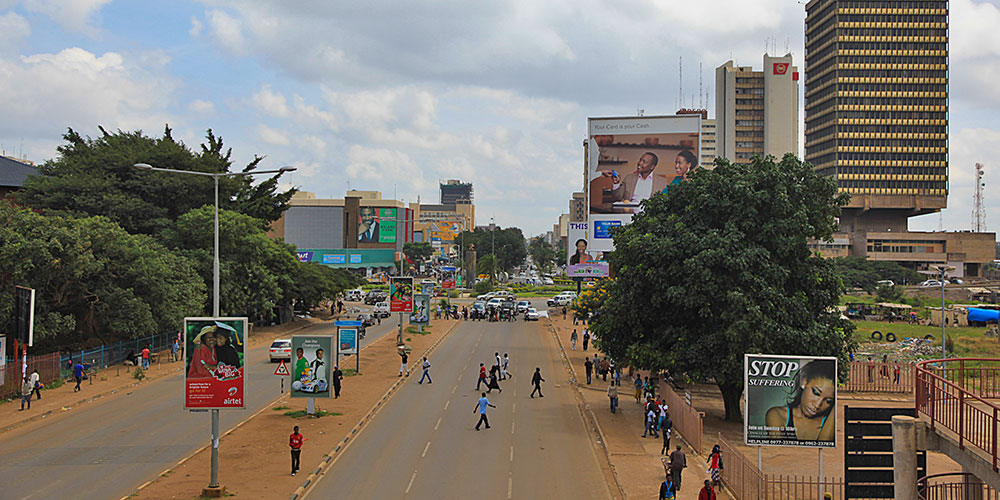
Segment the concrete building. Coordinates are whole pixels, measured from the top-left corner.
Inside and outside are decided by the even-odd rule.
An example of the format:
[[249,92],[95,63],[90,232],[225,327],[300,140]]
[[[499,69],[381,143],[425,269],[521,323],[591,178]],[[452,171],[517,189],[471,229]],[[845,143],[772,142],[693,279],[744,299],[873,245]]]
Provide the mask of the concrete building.
[[443,256],[457,255],[456,239],[462,232],[472,230],[475,226],[475,206],[470,203],[463,203],[464,199],[455,204],[427,204],[413,203],[409,204],[415,223],[415,231],[422,233],[423,241],[428,242]]
[[747,164],[754,155],[773,155],[779,158],[789,152],[798,154],[798,95],[799,75],[798,68],[792,65],[792,54],[774,58],[764,53],[762,70],[756,71],[751,67],[735,66],[734,61],[729,61],[716,69],[716,114],[715,125],[716,155],[729,159],[732,163]]
[[948,186],[948,3],[936,0],[882,0],[860,3],[853,0],[812,0],[806,5],[805,110],[805,157],[819,172],[837,179],[839,190],[852,195],[840,218],[840,230],[832,243],[816,243],[812,246],[826,256],[847,254],[897,262],[920,271],[932,271],[933,264],[955,265],[954,276],[981,276],[983,265],[994,260],[995,233],[948,232],[908,232],[908,217],[938,212],[947,206]]
[[700,166],[703,168],[714,168],[714,162],[717,150],[717,130],[716,119],[708,119],[708,113],[706,109],[690,109],[682,108],[675,113],[679,115],[690,114],[696,114],[701,115],[700,156]]
[[4,156],[0,156],[0,198],[4,198],[10,193],[19,189],[23,184],[26,178],[31,175],[38,175],[38,169],[34,164],[25,160]]
[[464,183],[459,180],[453,179],[439,183],[440,195],[440,204],[445,205],[453,205],[462,203],[467,204],[473,204],[473,187],[471,183]]
[[586,194],[583,192],[574,192],[569,203],[569,214],[571,222],[586,222],[588,215],[586,201]]

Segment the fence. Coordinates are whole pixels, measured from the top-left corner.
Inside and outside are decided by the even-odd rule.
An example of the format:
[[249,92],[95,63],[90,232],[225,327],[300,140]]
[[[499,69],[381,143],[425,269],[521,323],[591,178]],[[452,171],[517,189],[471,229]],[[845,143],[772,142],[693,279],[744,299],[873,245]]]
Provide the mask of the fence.
[[658,388],[661,396],[666,401],[673,424],[673,428],[682,435],[687,443],[698,453],[702,452],[703,430],[703,420],[704,414],[688,404],[685,398],[677,395],[666,380],[660,379]]
[[[31,374],[33,370],[38,370],[41,382],[47,384],[60,377],[60,356],[58,352],[35,356],[29,355],[27,365],[27,374]],[[0,398],[15,397],[20,394],[22,366],[19,359],[8,359],[3,374],[3,379],[0,385]]]
[[1000,500],[1000,493],[978,480],[974,475],[966,473],[948,473],[928,476],[918,480],[918,500],[965,500],[969,499],[986,500]]
[[831,493],[833,499],[844,499],[844,481],[840,478],[819,478],[808,476],[765,474],[753,463],[719,434],[717,443],[722,451],[723,461],[725,466],[722,470],[722,479],[732,496],[738,500],[823,500],[823,493]]
[[149,347],[152,353],[156,353],[169,350],[173,340],[177,338],[177,333],[168,333],[137,339],[124,340],[114,344],[106,345],[91,349],[64,353],[60,359],[60,364],[63,378],[71,375],[73,364],[78,363],[88,366],[99,367],[105,367],[123,363],[130,352],[140,357],[142,349]]
[[849,362],[848,379],[842,390],[849,392],[905,393],[912,393],[915,379],[915,364],[901,364],[899,380],[895,380],[894,371],[895,365],[891,363],[868,363],[859,361]]

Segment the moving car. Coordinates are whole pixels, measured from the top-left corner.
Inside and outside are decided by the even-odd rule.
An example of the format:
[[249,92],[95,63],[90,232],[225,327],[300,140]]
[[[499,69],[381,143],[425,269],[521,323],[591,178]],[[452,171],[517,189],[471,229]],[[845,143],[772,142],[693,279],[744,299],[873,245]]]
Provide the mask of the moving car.
[[528,308],[525,313],[524,320],[527,321],[537,321],[539,317],[538,311],[534,308]]
[[291,339],[278,339],[273,341],[269,349],[269,354],[270,362],[275,362],[281,360],[291,361]]
[[876,282],[878,286],[893,286],[896,284],[891,280],[880,280]]
[[517,313],[525,313],[530,307],[530,302],[526,300],[522,300],[518,302],[517,301],[516,309]]
[[356,289],[350,290],[346,293],[345,301],[357,302],[362,301],[364,297],[363,292],[360,288]]
[[388,302],[379,302],[374,305],[373,313],[376,317],[387,318],[390,316],[390,306]]
[[387,301],[388,295],[386,292],[376,290],[372,290],[367,293],[364,298],[364,303],[368,305],[373,305],[379,302]]
[[549,286],[554,285],[554,281],[551,278],[547,277],[545,278],[544,277],[542,281],[543,285],[545,285]]
[[365,328],[374,325],[376,322],[375,318],[370,314],[366,313],[358,314],[357,320],[362,322],[362,327]]
[[495,292],[491,292],[477,296],[476,300],[479,301],[485,302],[491,299],[495,294]]
[[920,284],[921,289],[922,288],[941,287],[942,285],[941,281],[937,280],[926,280]]
[[566,306],[570,304],[576,297],[575,292],[563,292],[551,298],[549,298],[546,302],[549,307]]
[[489,312],[499,307],[502,302],[502,299],[495,297],[488,299],[485,307]]

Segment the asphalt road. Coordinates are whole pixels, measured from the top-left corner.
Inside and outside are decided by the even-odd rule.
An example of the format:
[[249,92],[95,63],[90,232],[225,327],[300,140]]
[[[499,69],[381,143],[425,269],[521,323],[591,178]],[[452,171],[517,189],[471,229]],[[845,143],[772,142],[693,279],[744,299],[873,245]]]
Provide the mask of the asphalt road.
[[[308,498],[395,498],[418,499],[463,498],[487,499],[520,498],[607,498],[611,495],[567,382],[568,375],[553,351],[545,347],[549,335],[540,322],[491,323],[479,321],[462,323],[439,347],[430,361],[433,384],[418,385],[418,376],[413,376],[308,493]],[[491,366],[495,352],[510,354],[513,379],[501,382],[502,394],[494,391],[486,396],[498,407],[487,410],[491,429],[474,430],[480,414],[474,409],[481,392],[475,389],[480,361]],[[530,398],[530,379],[535,367],[542,368],[544,398]],[[419,373],[421,360],[413,357],[410,366]],[[315,464],[303,464],[303,471],[311,470]]]
[[[117,500],[210,441],[211,422],[210,413],[190,413],[183,408],[183,379],[179,371],[165,380],[138,387],[128,395],[89,403],[71,411],[0,435],[0,499],[44,499],[72,497],[76,500]],[[279,379],[272,374],[277,365],[269,362],[267,344],[248,351],[247,385],[259,390],[247,390],[247,409],[221,411],[220,426],[222,433],[273,401],[279,395]],[[399,321],[391,318],[369,329],[362,347],[386,334],[394,334]],[[300,330],[294,334],[332,335],[335,329],[330,321]],[[85,384],[81,397],[87,396]]]

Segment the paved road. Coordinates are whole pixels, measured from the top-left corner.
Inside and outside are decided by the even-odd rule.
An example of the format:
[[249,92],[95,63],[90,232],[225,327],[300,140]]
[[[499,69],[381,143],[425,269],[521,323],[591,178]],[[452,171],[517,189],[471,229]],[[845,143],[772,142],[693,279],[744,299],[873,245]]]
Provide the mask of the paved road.
[[[210,413],[190,413],[183,409],[183,380],[179,371],[167,379],[137,388],[129,395],[85,405],[68,413],[0,435],[0,499],[45,499],[71,497],[77,500],[119,499],[209,441],[211,425]],[[276,365],[269,362],[266,345],[248,351],[248,386],[260,387],[264,390],[247,390],[247,409],[221,411],[221,430],[225,431],[274,400],[279,394],[279,379],[272,375]],[[397,322],[392,318],[369,330],[361,345],[365,345],[387,334],[395,334]],[[332,322],[309,326],[295,334],[334,334]]]
[[[310,492],[308,498],[396,498],[419,499],[460,498],[478,499],[513,498],[610,498],[610,493],[567,382],[567,374],[551,349],[546,347],[548,333],[540,323],[519,321],[510,323],[465,322],[443,342],[431,359],[433,384],[418,385],[415,376],[393,398]],[[475,390],[479,362],[490,364],[495,352],[510,354],[514,379],[501,383],[502,393],[494,391],[486,396],[498,407],[487,412],[493,428],[476,432],[474,427],[480,415],[472,412],[481,392]],[[544,398],[530,398],[530,377],[536,366],[542,368]],[[316,464],[303,464],[303,470],[310,470]],[[413,357],[411,366],[419,366],[420,360]]]

